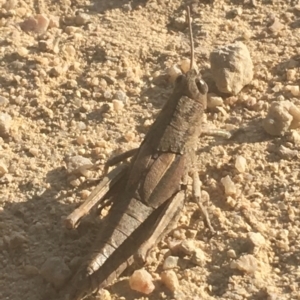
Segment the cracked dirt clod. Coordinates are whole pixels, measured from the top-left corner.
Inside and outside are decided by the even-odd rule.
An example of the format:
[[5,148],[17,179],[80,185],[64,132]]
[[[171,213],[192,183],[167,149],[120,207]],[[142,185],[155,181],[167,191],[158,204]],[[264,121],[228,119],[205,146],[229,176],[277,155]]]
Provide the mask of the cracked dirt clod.
[[243,89],[243,87],[251,82],[253,78],[253,65],[251,57],[248,49],[246,45],[241,42],[236,42],[236,43],[220,47],[211,52],[210,57],[211,71],[214,79],[218,88],[220,92],[236,95]]

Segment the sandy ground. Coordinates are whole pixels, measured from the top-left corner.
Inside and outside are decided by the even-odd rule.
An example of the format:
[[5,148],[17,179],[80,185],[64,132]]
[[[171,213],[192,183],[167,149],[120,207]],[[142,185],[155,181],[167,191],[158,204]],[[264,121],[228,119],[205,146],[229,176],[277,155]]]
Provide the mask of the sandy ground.
[[[8,114],[13,119],[8,134],[0,138],[1,183],[0,200],[0,299],[21,300],[49,299],[54,289],[39,273],[44,262],[50,257],[59,257],[73,273],[81,259],[93,243],[95,233],[92,217],[74,232],[63,228],[63,220],[84,198],[94,186],[86,183],[84,177],[70,178],[66,171],[66,157],[81,155],[100,165],[99,173],[92,174],[95,178],[101,174],[103,163],[113,155],[138,146],[142,140],[150,125],[170,94],[173,87],[164,76],[167,68],[189,57],[188,29],[179,22],[184,16],[184,1],[172,0],[126,1],[122,0],[98,1],[26,1],[2,0],[3,7],[0,12],[0,101],[0,112]],[[209,54],[215,47],[241,40],[247,45],[253,61],[255,74],[253,81],[236,96],[222,96],[224,104],[221,110],[207,111],[207,125],[218,128],[243,128],[242,132],[229,141],[204,137],[199,140],[198,160],[200,177],[205,191],[211,196],[207,205],[211,221],[218,234],[211,237],[194,202],[188,198],[177,229],[155,249],[153,255],[160,263],[150,262],[146,268],[158,278],[168,245],[165,241],[192,238],[205,255],[205,262],[201,266],[193,264],[188,257],[181,257],[184,263],[175,269],[181,287],[174,295],[158,281],[154,294],[146,297],[129,289],[127,278],[120,279],[108,289],[113,299],[299,299],[300,254],[299,250],[299,156],[285,157],[278,150],[281,145],[299,151],[299,144],[288,134],[275,138],[266,134],[260,125],[272,101],[287,99],[298,105],[300,96],[293,96],[285,87],[289,85],[299,85],[300,9],[295,1],[223,1],[191,1],[197,66],[205,74],[209,74]],[[54,23],[44,34],[20,29],[20,22],[41,13],[48,18],[59,17],[59,23]],[[231,197],[226,197],[220,179],[228,175],[233,179],[237,192]],[[238,154],[247,159],[247,170],[240,174],[234,166]],[[273,28],[269,28],[276,18],[279,23]],[[293,76],[287,77],[288,70],[292,70]]]

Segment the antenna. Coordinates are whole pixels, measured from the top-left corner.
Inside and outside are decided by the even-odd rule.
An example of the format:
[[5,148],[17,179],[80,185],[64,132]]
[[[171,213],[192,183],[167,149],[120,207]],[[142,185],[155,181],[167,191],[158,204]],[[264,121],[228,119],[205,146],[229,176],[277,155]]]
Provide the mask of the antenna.
[[192,24],[190,12],[190,8],[188,4],[187,7],[187,17],[189,28],[190,42],[191,50],[191,54],[190,69],[193,69],[194,63],[194,43],[193,39]]

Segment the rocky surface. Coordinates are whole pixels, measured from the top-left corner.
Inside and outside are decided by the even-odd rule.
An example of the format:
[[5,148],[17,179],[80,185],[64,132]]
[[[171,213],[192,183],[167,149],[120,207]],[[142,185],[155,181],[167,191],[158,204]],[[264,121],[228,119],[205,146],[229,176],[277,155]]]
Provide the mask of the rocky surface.
[[[78,229],[70,231],[63,227],[63,219],[85,199],[93,187],[86,179],[100,177],[105,161],[113,155],[137,147],[170,94],[177,75],[187,71],[189,63],[189,39],[183,2],[178,0],[166,1],[156,0],[64,1],[1,0],[0,34],[1,38],[0,57],[0,241],[0,299],[20,300],[50,299],[47,295],[55,295],[57,288],[75,272],[93,243],[99,227],[97,218],[86,218]],[[299,151],[300,143],[297,112],[300,106],[299,95],[300,8],[296,1],[221,1],[192,1],[192,10],[196,63],[209,86],[212,103],[207,112],[204,122],[206,126],[231,130],[236,134],[229,140],[200,137],[198,147],[198,168],[203,190],[211,196],[205,204],[216,233],[213,237],[207,228],[196,203],[188,197],[177,228],[154,249],[145,268],[155,282],[155,290],[146,296],[129,289],[129,272],[98,296],[107,299],[299,299],[299,214]],[[246,86],[230,95],[219,93],[211,71],[210,54],[213,50],[241,41],[248,49],[253,65],[253,78]],[[273,120],[277,115],[282,123],[274,136],[264,130],[264,119]],[[87,169],[85,163],[69,167],[68,158],[84,157],[88,166],[99,166],[99,171],[95,168]],[[183,251],[185,240],[193,240],[191,251]],[[54,258],[58,261],[52,269],[44,263]],[[275,108],[275,117],[267,114],[280,102],[279,112]]]

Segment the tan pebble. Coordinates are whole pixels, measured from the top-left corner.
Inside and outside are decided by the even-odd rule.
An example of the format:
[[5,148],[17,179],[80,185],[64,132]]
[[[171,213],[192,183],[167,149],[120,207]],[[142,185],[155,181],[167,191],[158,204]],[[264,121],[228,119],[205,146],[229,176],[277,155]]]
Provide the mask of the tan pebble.
[[161,273],[161,280],[166,287],[173,292],[179,289],[179,283],[178,278],[176,274],[173,270],[167,270]]
[[229,196],[231,195],[231,196],[236,194],[236,187],[234,183],[231,179],[229,175],[226,175],[228,176],[222,178],[221,181],[221,182],[223,185],[225,190],[225,194]]
[[180,67],[181,71],[185,74],[190,70],[190,59],[183,59],[180,63]]
[[64,50],[70,57],[74,57],[76,55],[76,51],[74,47],[71,45],[67,45],[64,49]]
[[33,17],[32,16],[23,21],[20,25],[21,29],[26,32],[31,31],[35,31],[37,26],[37,20]]
[[176,268],[178,265],[179,258],[175,256],[168,256],[164,261],[163,266],[163,270],[166,270]]
[[60,25],[59,16],[55,16],[51,15],[49,17],[49,28],[59,28]]
[[152,120],[147,119],[146,121],[145,119],[144,125],[145,127],[149,127],[153,122]]
[[235,166],[235,167],[240,173],[244,173],[246,171],[247,167],[247,162],[245,158],[242,156],[240,155],[236,157]]
[[198,249],[195,250],[191,258],[191,262],[199,266],[203,267],[205,264],[207,259],[206,258],[205,254],[202,250],[198,248]]
[[4,5],[4,8],[8,11],[13,9],[16,8],[18,1],[16,0],[7,0]]
[[208,93],[207,107],[210,108],[214,108],[218,106],[223,106],[224,102],[222,98],[212,93],[210,93],[209,95]]
[[233,269],[237,269],[246,273],[254,273],[257,269],[257,261],[255,257],[253,255],[249,254],[241,257],[235,261],[233,261],[230,265],[231,268]]
[[296,79],[296,75],[297,73],[295,69],[288,69],[286,73],[287,80],[290,81],[295,81]]
[[37,155],[38,157],[39,152],[40,151],[36,148],[30,148],[29,151],[30,154],[36,157]]
[[125,138],[127,142],[133,141],[135,138],[135,134],[132,132],[127,132],[124,134],[124,138]]
[[76,140],[76,142],[80,145],[84,144],[88,141],[87,140],[85,136],[78,136]]
[[91,192],[87,190],[82,190],[81,193],[81,198],[85,200],[86,199],[88,198]]
[[0,161],[0,177],[1,177],[7,173],[8,173],[8,169],[6,165],[3,161]]
[[152,277],[146,270],[142,269],[138,270],[136,270],[129,279],[129,284],[131,289],[142,293],[147,295],[151,293],[155,288]]
[[227,252],[227,256],[230,258],[236,258],[237,256],[235,250],[231,249],[230,248]]
[[269,135],[279,136],[285,133],[289,128],[293,120],[293,117],[289,111],[289,105],[285,102],[278,102],[276,101],[271,104],[268,113],[266,117],[263,121],[263,127],[267,133],[271,134]]
[[253,243],[254,246],[260,247],[264,245],[265,245],[266,242],[264,237],[258,232],[258,233],[253,232],[249,232],[248,235],[249,240]]
[[277,33],[281,31],[284,27],[284,25],[280,22],[278,18],[275,18],[273,23],[267,28],[273,33]]
[[10,115],[6,113],[0,113],[0,137],[2,137],[4,138],[8,136],[10,131],[10,128],[12,123],[12,119]]
[[97,293],[96,295],[96,299],[99,300],[110,300],[112,299],[111,296],[110,292],[108,290],[104,289],[100,289]]
[[23,47],[19,47],[17,51],[20,56],[22,57],[26,57],[27,56],[29,52],[27,48]]
[[290,88],[290,92],[291,92],[293,96],[299,96],[300,93],[299,86],[291,86]]
[[75,21],[76,25],[80,26],[84,25],[90,21],[90,16],[87,14],[83,13],[79,13],[75,18]]
[[36,16],[37,26],[36,24],[35,32],[39,33],[43,33],[47,31],[50,21],[49,18],[42,14],[40,14]]
[[25,265],[24,268],[24,272],[26,276],[34,276],[39,274],[39,272],[38,268],[32,265]]
[[182,74],[181,70],[180,69],[177,65],[174,65],[168,69],[167,72],[169,76],[169,79],[171,83],[174,83],[178,76]]
[[194,241],[190,239],[185,239],[187,240],[183,240],[180,244],[180,248],[181,252],[182,252],[187,255],[191,255],[195,250],[195,245]]
[[114,110],[117,112],[119,112],[123,110],[124,106],[124,102],[119,100],[115,100],[117,99],[113,100],[112,101]]

